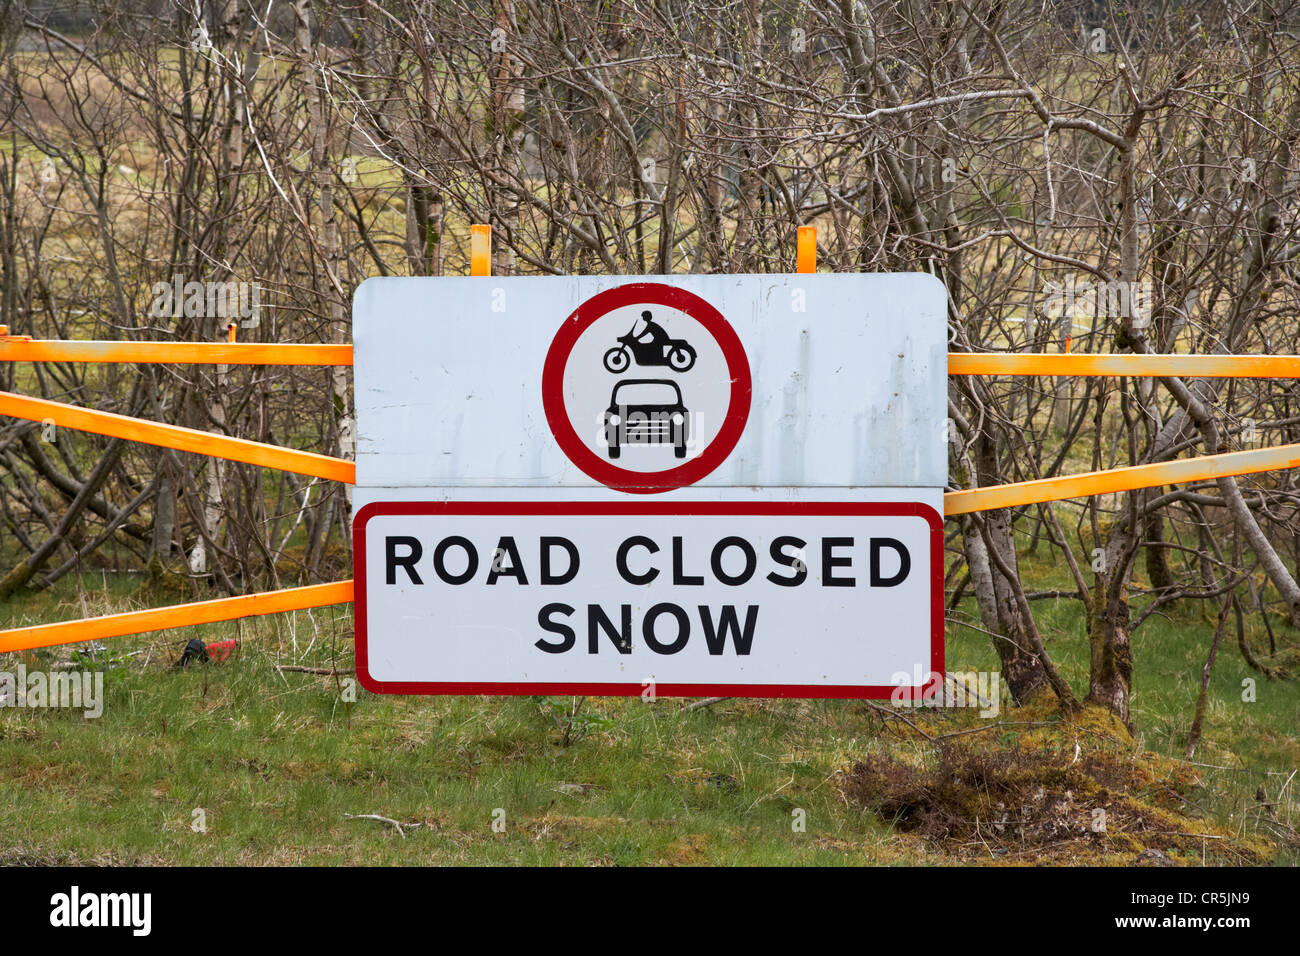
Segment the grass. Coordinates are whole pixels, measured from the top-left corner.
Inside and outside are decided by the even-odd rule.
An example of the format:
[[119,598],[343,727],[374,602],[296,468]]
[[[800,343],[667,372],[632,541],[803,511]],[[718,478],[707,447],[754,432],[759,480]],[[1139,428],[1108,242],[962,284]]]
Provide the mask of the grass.
[[[882,845],[889,839],[885,826],[847,817],[821,771],[830,747],[841,762],[855,752],[852,713],[832,706],[736,704],[684,713],[675,702],[592,701],[573,724],[568,748],[560,746],[571,705],[529,698],[380,698],[360,691],[357,705],[342,704],[332,678],[274,671],[276,658],[328,665],[331,637],[346,632],[346,614],[317,613],[318,633],[303,614],[265,625],[232,662],[182,671],[134,659],[109,671],[104,718],[94,722],[73,714],[8,712],[0,719],[0,758],[7,770],[0,794],[0,828],[23,857],[44,860],[140,860],[197,863],[308,862],[318,864],[377,862],[690,862],[707,859],[739,863],[826,862],[844,858],[840,845]],[[813,830],[802,842],[790,830],[791,799],[778,793],[788,781],[801,796]],[[374,813],[420,825],[402,837],[384,823],[344,819],[344,813]],[[206,809],[208,833],[191,831],[193,809]],[[493,813],[505,810],[505,833],[492,832]],[[213,641],[234,631],[213,626],[205,637]]]
[[[948,863],[974,857],[906,832],[845,794],[845,772],[873,753],[919,766],[935,763],[938,749],[901,721],[863,702],[732,700],[687,711],[678,700],[373,696],[358,687],[355,704],[342,700],[335,677],[276,670],[277,664],[351,668],[351,609],[342,607],[112,641],[93,666],[106,669],[104,714],[95,720],[70,711],[0,709],[0,862],[280,863],[665,864],[855,864]],[[1148,620],[1135,638],[1137,744],[1083,733],[1088,752],[1123,751],[1133,764],[1171,766],[1192,783],[1177,793],[1178,826],[1225,837],[1208,845],[1207,862],[1233,861],[1229,843],[1251,844],[1255,858],[1295,864],[1300,858],[1283,837],[1296,818],[1295,785],[1278,794],[1300,762],[1300,690],[1294,682],[1259,680],[1255,703],[1242,701],[1242,680],[1254,676],[1231,645],[1221,649],[1197,767],[1180,762],[1211,625],[1190,605]],[[1035,606],[1047,644],[1076,688],[1085,687],[1086,656],[1079,602],[1064,600]],[[972,710],[906,712],[929,735],[983,728],[963,739],[989,752],[1009,752],[1027,739],[1018,724],[983,722]],[[0,624],[82,616],[82,601],[72,581],[48,594],[19,596],[0,608]],[[949,669],[991,669],[996,661],[984,635],[949,623]],[[239,636],[242,643],[230,661],[180,670],[171,666],[187,638],[198,635],[208,642]],[[95,575],[83,580],[90,613],[135,603],[132,579]],[[1004,708],[1001,721],[1034,720],[1059,750],[1081,735],[1040,706],[1031,713]],[[1066,857],[1066,862],[1125,862],[1133,853],[1119,844]],[[1058,568],[1030,560],[1025,571],[1035,584],[1057,580]],[[76,659],[70,646],[42,653],[32,667]],[[1141,799],[1166,798],[1169,787],[1148,781]],[[1270,824],[1254,795],[1262,785],[1277,821]],[[192,829],[196,808],[206,814],[206,833]],[[405,827],[344,815],[379,814]],[[3,655],[0,670],[15,670],[17,655]],[[959,610],[974,619],[968,599]]]

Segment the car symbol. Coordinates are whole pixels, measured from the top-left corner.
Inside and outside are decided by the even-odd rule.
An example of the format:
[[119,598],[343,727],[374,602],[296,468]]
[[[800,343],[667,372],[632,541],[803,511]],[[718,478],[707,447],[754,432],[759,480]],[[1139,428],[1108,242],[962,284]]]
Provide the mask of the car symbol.
[[624,445],[673,445],[675,458],[686,458],[690,415],[684,404],[679,387],[674,381],[661,379],[627,379],[617,383],[612,391],[610,404],[604,413],[604,426],[609,458],[618,459]]

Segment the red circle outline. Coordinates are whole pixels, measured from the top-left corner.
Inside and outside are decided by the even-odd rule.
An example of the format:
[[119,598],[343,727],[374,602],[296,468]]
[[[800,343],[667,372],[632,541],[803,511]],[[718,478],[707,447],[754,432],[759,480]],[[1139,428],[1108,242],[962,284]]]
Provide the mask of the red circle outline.
[[[563,323],[552,342],[544,364],[542,379],[542,398],[547,421],[558,444],[572,463],[590,477],[612,489],[635,494],[661,493],[696,483],[717,468],[733,451],[747,423],[752,399],[752,378],[744,348],[732,327],[717,309],[695,293],[661,283],[628,283],[599,293],[582,303]],[[638,472],[612,465],[590,450],[574,430],[563,401],[563,377],[567,361],[577,340],[593,323],[618,307],[639,304],[655,304],[677,309],[699,322],[721,347],[731,378],[731,396],[722,427],[709,445],[695,459],[674,468],[654,473]]]

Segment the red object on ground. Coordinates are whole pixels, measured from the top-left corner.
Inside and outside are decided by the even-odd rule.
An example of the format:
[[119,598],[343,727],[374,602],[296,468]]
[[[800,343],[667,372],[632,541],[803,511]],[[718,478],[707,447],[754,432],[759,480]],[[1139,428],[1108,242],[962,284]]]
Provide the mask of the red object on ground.
[[232,639],[224,641],[209,643],[206,645],[206,649],[211,659],[217,662],[223,662],[227,660],[236,645],[236,640]]

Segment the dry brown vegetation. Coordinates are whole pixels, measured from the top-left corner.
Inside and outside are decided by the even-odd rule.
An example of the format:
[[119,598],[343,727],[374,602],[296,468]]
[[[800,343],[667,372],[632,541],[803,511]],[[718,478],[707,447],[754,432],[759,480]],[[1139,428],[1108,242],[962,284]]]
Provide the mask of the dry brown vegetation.
[[1190,765],[1084,740],[1079,748],[1018,742],[1000,748],[959,742],[944,743],[922,767],[886,753],[868,755],[841,777],[840,786],[849,798],[904,833],[919,837],[931,848],[960,862],[1025,863],[1060,865],[1175,865],[1182,863],[1256,864],[1270,859],[1275,851],[1270,840],[1248,837],[1198,818],[1192,798],[1200,777]]

